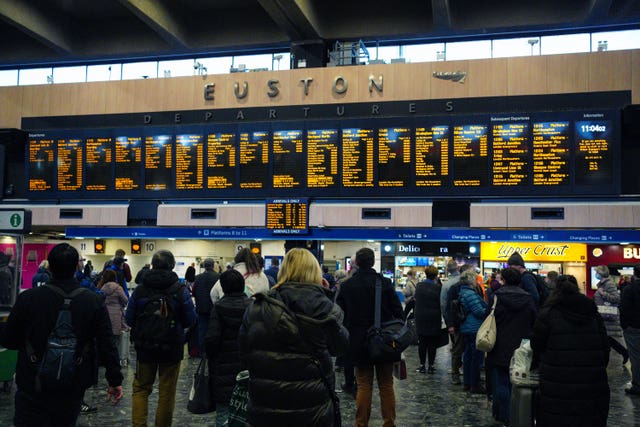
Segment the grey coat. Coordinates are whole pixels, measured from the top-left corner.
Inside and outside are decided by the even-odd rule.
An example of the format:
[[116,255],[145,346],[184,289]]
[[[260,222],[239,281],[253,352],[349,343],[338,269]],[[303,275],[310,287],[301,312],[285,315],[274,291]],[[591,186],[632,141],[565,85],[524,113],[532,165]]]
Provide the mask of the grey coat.
[[[594,296],[594,301],[598,307],[604,306],[606,302],[615,307],[618,308],[620,303],[620,292],[610,277],[601,280],[598,284],[598,289]],[[622,337],[622,331],[620,324],[619,314],[608,314],[602,313],[602,315],[607,333],[608,336],[615,337]]]

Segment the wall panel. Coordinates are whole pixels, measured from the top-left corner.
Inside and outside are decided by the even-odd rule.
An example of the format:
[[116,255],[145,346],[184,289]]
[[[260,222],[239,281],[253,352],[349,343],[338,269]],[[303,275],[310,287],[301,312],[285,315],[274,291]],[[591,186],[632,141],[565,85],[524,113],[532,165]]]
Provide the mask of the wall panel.
[[574,54],[570,55],[552,55],[548,57],[547,66],[547,85],[549,93],[569,93],[584,92],[588,91],[589,81],[589,57],[584,54]]
[[[455,82],[451,80],[445,80],[433,77],[433,74],[430,78],[431,96],[434,99],[464,98],[469,96],[469,85],[481,84],[482,79],[481,77],[479,82],[470,83],[470,80],[465,80],[465,82]],[[440,62],[432,63],[432,74],[435,72],[444,72],[469,71],[469,61],[448,61],[446,62]],[[471,78],[468,74],[467,79]]]
[[596,52],[588,55],[584,54],[589,59],[589,91],[625,90],[631,86],[631,58],[630,51],[613,51],[609,52]]

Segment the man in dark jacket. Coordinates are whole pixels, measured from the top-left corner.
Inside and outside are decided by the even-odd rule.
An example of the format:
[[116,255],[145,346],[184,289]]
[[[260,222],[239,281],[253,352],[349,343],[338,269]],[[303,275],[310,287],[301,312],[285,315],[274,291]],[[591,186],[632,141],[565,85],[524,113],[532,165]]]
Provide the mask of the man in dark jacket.
[[381,323],[395,318],[403,320],[403,312],[399,299],[391,282],[376,272],[373,268],[375,260],[374,252],[368,248],[362,248],[356,254],[357,273],[341,285],[337,300],[345,315],[344,324],[350,333],[350,355],[355,367],[356,380],[358,388],[356,402],[357,409],[356,420],[356,425],[368,425],[371,411],[371,400],[374,369],[377,377],[381,403],[382,416],[384,425],[394,425],[396,413],[392,371],[394,363],[372,364],[366,351],[365,343],[367,331],[374,323],[375,297],[375,290],[376,280],[380,279],[382,284],[381,307]]
[[269,268],[264,271],[265,275],[272,277],[274,281],[274,283],[277,283],[277,277],[279,270],[279,258],[275,257],[271,257],[271,264]]
[[530,293],[537,308],[540,304],[540,297],[539,293],[537,289],[537,285],[535,276],[525,268],[525,264],[523,258],[518,252],[514,252],[509,258],[507,262],[509,267],[516,269],[521,275],[521,282],[520,286],[526,291]]
[[82,400],[86,389],[93,384],[93,374],[96,361],[96,348],[106,368],[105,376],[109,385],[107,395],[117,403],[122,397],[122,375],[120,371],[118,352],[114,342],[107,309],[98,295],[87,291],[81,292],[73,298],[70,304],[72,323],[78,346],[84,356],[76,369],[77,374],[71,392],[54,393],[37,390],[36,380],[37,364],[46,350],[48,338],[56,323],[58,312],[64,305],[64,297],[48,286],[53,286],[68,294],[80,287],[74,277],[78,265],[79,255],[76,249],[65,243],[53,247],[48,256],[49,266],[52,277],[48,285],[28,290],[20,294],[10,314],[4,333],[0,338],[0,345],[19,351],[17,363],[14,426],[25,426],[48,425],[51,420],[55,420],[57,425],[74,425],[80,412]]
[[[177,381],[179,375],[180,363],[184,355],[184,329],[194,324],[196,317],[190,293],[180,282],[177,275],[172,271],[175,266],[175,259],[171,251],[161,250],[152,255],[152,268],[144,277],[142,286],[137,286],[130,299],[126,311],[126,322],[132,329],[137,356],[137,363],[133,386],[132,409],[132,427],[147,427],[148,398],[152,391],[157,371],[159,376],[159,396],[155,419],[155,426],[170,426],[172,422]],[[165,329],[161,329],[156,341],[153,337],[145,336],[144,326],[150,325],[147,304],[160,304],[167,317],[173,316],[172,326],[168,332],[171,339],[159,341],[161,336],[166,338]],[[159,318],[154,325],[162,323]]]
[[196,274],[195,263],[191,263],[191,264],[186,270],[184,278],[185,280],[186,286],[190,289],[192,289],[193,284],[195,280]]
[[634,276],[632,282],[624,288],[621,298],[619,310],[620,318],[620,324],[623,330],[625,340],[629,354],[629,358],[631,362],[631,367],[632,379],[630,388],[625,389],[626,393],[632,395],[640,395],[640,265],[634,266]]
[[192,293],[195,299],[195,306],[198,317],[198,341],[201,354],[204,358],[204,339],[207,332],[210,315],[213,304],[210,295],[211,290],[220,277],[218,273],[214,271],[214,260],[210,258],[206,258],[203,263],[205,271],[195,277]]

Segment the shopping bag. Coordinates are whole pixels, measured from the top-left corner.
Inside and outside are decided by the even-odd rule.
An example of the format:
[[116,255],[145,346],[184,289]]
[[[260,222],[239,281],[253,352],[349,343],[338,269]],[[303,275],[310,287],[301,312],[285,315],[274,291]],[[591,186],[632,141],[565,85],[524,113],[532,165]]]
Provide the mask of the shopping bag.
[[130,331],[122,331],[118,337],[118,350],[120,363],[121,367],[127,367],[129,362],[130,342]]
[[188,411],[195,414],[202,414],[215,411],[216,407],[215,403],[212,398],[210,384],[210,378],[207,358],[202,358],[198,367],[195,373],[193,382],[189,396],[187,407]]
[[247,407],[249,399],[248,391],[249,371],[246,370],[239,372],[236,378],[236,384],[234,388],[229,402],[228,427],[245,427],[247,422]]
[[476,350],[483,352],[490,352],[493,348],[495,344],[497,335],[497,330],[495,316],[494,314],[496,305],[498,300],[497,296],[496,296],[490,313],[480,326],[476,335]]
[[400,361],[394,363],[393,368],[393,376],[399,380],[403,380],[407,379],[407,372],[406,361],[404,355],[402,355]]
[[439,348],[445,346],[449,344],[449,336],[448,329],[446,328],[441,328],[439,333],[437,337],[438,339],[436,344],[437,348]]
[[619,315],[619,311],[618,306],[607,301],[605,301],[603,305],[598,305],[597,308],[598,311],[601,315],[604,320],[609,321],[616,321]]
[[518,386],[537,386],[539,383],[539,377],[537,372],[531,370],[531,366],[533,358],[533,351],[528,339],[523,339],[520,346],[515,350],[510,362],[510,366],[509,370],[511,383]]

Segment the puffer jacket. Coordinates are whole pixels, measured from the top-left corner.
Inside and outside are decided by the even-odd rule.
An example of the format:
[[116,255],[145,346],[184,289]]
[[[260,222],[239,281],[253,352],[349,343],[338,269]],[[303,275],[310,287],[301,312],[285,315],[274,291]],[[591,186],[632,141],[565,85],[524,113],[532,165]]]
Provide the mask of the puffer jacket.
[[225,404],[229,402],[236,380],[237,374],[245,368],[239,357],[238,334],[246,308],[251,301],[243,292],[227,294],[213,306],[205,339],[206,352],[208,357],[212,380],[213,394],[214,401]]
[[440,305],[440,294],[441,286],[431,280],[427,280],[418,284],[415,291],[415,306],[414,311],[415,315],[416,329],[418,335],[427,336],[435,336],[439,335],[442,325]]
[[[233,269],[242,274],[245,280],[245,294],[250,297],[256,293],[267,292],[269,289],[269,282],[266,275],[261,270],[259,273],[249,274],[247,270],[245,262],[235,263]],[[211,290],[210,295],[211,301],[214,303],[223,297],[225,295],[219,279]]]
[[610,393],[606,369],[609,359],[609,345],[603,321],[593,301],[582,294],[563,295],[556,304],[543,307],[535,323],[531,343],[534,354],[534,360],[541,360],[540,369],[540,404],[537,424],[541,426],[606,426],[609,407]]
[[[621,296],[619,290],[610,277],[601,280],[598,284],[598,289],[594,296],[594,301],[597,306],[605,306],[605,302],[609,306],[618,308],[620,303]],[[608,335],[612,337],[622,337],[622,330],[620,326],[620,318],[618,314],[601,313],[602,317],[604,321],[605,327]]]
[[[250,374],[249,387],[248,421],[253,427],[268,426],[334,426],[334,408],[330,396],[335,386],[331,356],[345,353],[348,348],[348,332],[342,325],[342,310],[330,300],[328,291],[317,285],[298,283],[285,283],[264,294],[256,294],[244,317],[238,336],[241,357],[247,365]],[[323,374],[332,388],[328,390],[323,379]]]
[[127,329],[127,326],[124,320],[124,310],[128,301],[123,289],[117,282],[108,282],[103,285],[101,289],[105,297],[105,304],[108,311],[112,329],[114,335],[118,335],[123,331]]
[[463,283],[460,289],[460,298],[461,304],[466,315],[466,317],[460,328],[460,332],[463,334],[476,334],[486,315],[487,304],[470,285]]

